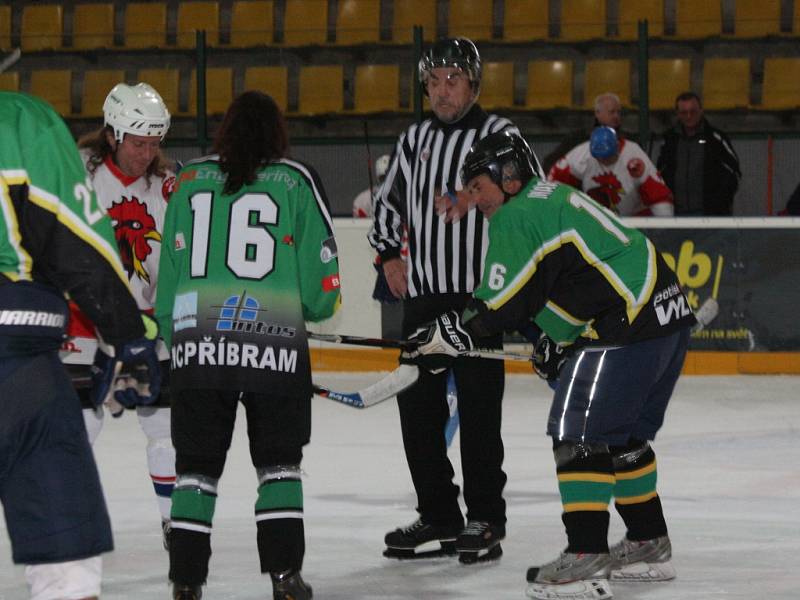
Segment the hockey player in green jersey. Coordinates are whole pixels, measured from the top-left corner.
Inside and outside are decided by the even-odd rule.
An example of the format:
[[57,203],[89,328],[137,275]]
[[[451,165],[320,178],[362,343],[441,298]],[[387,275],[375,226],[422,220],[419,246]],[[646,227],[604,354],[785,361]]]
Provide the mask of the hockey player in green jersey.
[[[670,563],[671,547],[656,486],[656,457],[649,443],[662,425],[665,411],[685,358],[691,325],[696,321],[675,277],[649,239],[582,193],[566,185],[546,182],[535,176],[527,143],[515,133],[499,132],[477,142],[465,159],[461,177],[481,211],[490,219],[489,243],[481,284],[463,314],[448,312],[412,336],[418,345],[412,359],[428,369],[445,369],[454,357],[480,345],[476,340],[504,330],[533,330],[538,338],[532,361],[537,372],[553,384],[555,393],[546,429],[552,438],[568,546],[555,561],[529,569],[527,594],[534,598],[604,599],[612,597],[609,581],[654,581],[670,579],[676,575]],[[609,518],[608,505],[612,499],[628,530],[624,539],[609,549],[607,538]]]
[[155,348],[155,326],[148,337],[118,255],[110,220],[98,203],[69,130],[53,108],[40,99],[25,94],[0,92],[0,496],[15,563],[24,564],[32,600],[70,599],[95,600],[101,593],[102,553],[113,550],[111,527],[97,470],[81,414],[79,401],[57,353],[65,338],[68,315],[66,296],[70,297],[95,325],[110,354],[101,354],[93,369],[95,400],[102,402],[112,385],[118,361],[125,361],[151,389],[143,398],[153,401],[158,394],[160,376]]
[[340,304],[337,250],[327,201],[320,179],[310,167],[286,157],[288,142],[284,117],[271,97],[251,90],[236,98],[226,113],[215,142],[216,155],[192,161],[182,169],[168,207],[164,229],[156,313],[171,351],[172,435],[176,453],[176,483],[172,497],[170,553],[170,575],[174,598],[198,599],[207,576],[210,553],[210,537],[218,483],[230,444],[238,402],[246,408],[251,455],[259,481],[255,512],[261,571],[271,575],[275,600],[305,600],[311,598],[311,589],[300,576],[304,553],[303,504],[300,466],[303,448],[310,436],[311,376],[305,321],[318,321],[332,316]]

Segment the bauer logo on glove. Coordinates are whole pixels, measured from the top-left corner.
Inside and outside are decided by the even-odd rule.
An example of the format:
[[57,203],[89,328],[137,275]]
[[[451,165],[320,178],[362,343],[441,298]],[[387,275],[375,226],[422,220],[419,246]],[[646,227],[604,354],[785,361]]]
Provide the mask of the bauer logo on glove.
[[560,371],[572,353],[558,344],[543,332],[535,346],[531,360],[535,372],[542,378],[550,382],[557,381]]
[[415,350],[409,354],[414,362],[432,373],[438,373],[450,367],[457,356],[469,353],[474,347],[471,337],[463,327],[457,312],[450,311],[441,315],[429,325],[418,330],[409,338],[409,345]]

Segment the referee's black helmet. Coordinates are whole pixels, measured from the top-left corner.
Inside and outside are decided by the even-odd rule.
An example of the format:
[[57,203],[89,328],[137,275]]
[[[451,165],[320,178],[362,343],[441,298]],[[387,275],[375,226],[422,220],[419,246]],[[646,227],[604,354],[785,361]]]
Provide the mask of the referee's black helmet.
[[526,141],[518,134],[504,130],[489,135],[475,143],[465,158],[461,171],[462,181],[465,186],[474,178],[481,174],[487,174],[493,182],[502,188],[503,178],[519,179],[524,186],[536,173],[532,151]]
[[424,52],[419,62],[419,79],[427,96],[426,82],[432,69],[445,67],[455,67],[466,73],[475,92],[479,92],[482,68],[480,56],[474,43],[467,38],[444,38],[436,41],[428,50]]

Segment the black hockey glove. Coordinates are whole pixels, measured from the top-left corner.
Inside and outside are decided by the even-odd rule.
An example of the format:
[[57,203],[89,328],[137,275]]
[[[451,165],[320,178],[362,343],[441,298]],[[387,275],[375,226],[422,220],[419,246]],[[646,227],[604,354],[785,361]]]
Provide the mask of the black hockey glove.
[[408,340],[411,351],[407,355],[407,359],[434,374],[439,373],[450,367],[460,354],[466,354],[475,347],[470,336],[462,326],[459,314],[455,311],[447,311],[430,324],[417,330]]
[[535,346],[531,360],[534,371],[542,378],[550,382],[556,381],[563,366],[568,359],[571,353],[563,347],[556,343],[546,334],[542,333]]
[[129,407],[152,404],[159,397],[161,382],[161,372],[156,349],[158,334],[158,326],[153,318],[143,313],[142,318],[145,324],[145,337],[130,341],[114,350],[113,357],[98,347],[91,370],[93,386],[91,396],[93,403],[98,406],[104,403],[110,404],[114,416],[121,414],[121,407]]

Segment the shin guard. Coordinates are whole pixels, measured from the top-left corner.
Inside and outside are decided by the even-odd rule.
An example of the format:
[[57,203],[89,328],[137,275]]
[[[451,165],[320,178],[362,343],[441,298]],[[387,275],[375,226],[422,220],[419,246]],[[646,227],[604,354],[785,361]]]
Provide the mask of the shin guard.
[[657,477],[656,456],[647,441],[632,440],[627,446],[612,448],[613,462],[616,478],[616,483],[614,487],[615,507],[627,526],[627,538],[636,541],[650,540],[668,534],[660,501],[656,491]]
[[185,474],[178,476],[172,496],[170,547],[170,566],[169,577],[175,584],[196,586],[205,583],[208,572],[208,565],[211,553],[210,539],[213,517],[217,495],[217,479],[197,474]]
[[257,542],[262,572],[276,573],[288,570],[299,571],[302,566],[305,548],[303,514],[303,497],[300,465],[280,465],[258,469],[259,488],[255,511],[257,526]]

